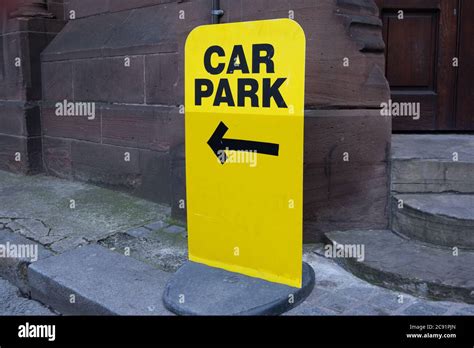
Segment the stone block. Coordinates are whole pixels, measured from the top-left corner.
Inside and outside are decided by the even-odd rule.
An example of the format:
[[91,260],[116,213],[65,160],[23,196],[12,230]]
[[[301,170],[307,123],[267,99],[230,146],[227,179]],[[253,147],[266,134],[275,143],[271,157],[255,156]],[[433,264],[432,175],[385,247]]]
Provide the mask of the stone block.
[[[124,256],[97,245],[90,245],[71,250],[60,255],[40,261],[29,267],[28,274],[30,282],[32,298],[48,305],[65,315],[170,315],[162,303],[161,295],[170,274],[159,270],[129,257]],[[70,301],[71,295],[75,295],[75,304]]]
[[126,234],[136,238],[146,238],[153,232],[148,229],[143,227],[137,227],[139,228],[134,228],[126,231]]
[[179,234],[186,233],[186,229],[184,227],[175,225],[171,225],[166,227],[163,229],[163,232],[173,234]]
[[5,134],[23,136],[40,136],[41,134],[40,119],[39,106],[32,104],[26,104],[22,102],[11,101],[13,102],[0,102],[0,108],[2,111],[0,114],[0,132]]
[[35,250],[32,255],[35,259],[28,257],[12,257],[8,258],[4,257],[0,258],[0,276],[9,281],[14,285],[19,288],[22,293],[28,295],[30,291],[27,270],[28,266],[34,262],[44,259],[53,255],[53,253],[37,243],[25,238],[18,234],[17,234],[4,229],[0,231],[0,245],[7,247],[26,250]]
[[135,147],[157,151],[168,152],[172,146],[182,141],[184,137],[184,116],[178,113],[178,109],[174,107],[129,106],[121,105],[119,106],[105,106],[102,110],[102,141],[106,144]]
[[165,4],[165,5],[134,9],[130,11],[126,11],[129,15],[122,25],[112,32],[104,50],[104,55],[129,54],[168,53],[177,51],[176,38],[176,26],[178,22],[178,13],[175,4]]
[[144,198],[149,199],[155,202],[170,204],[171,198],[171,183],[172,183],[170,167],[170,154],[146,150],[139,150],[140,157],[139,170],[141,174],[140,181],[140,185],[134,192],[138,195]]
[[151,55],[146,57],[145,70],[146,68],[146,99],[147,103],[152,104],[177,105],[184,104],[184,100],[183,96],[184,90],[184,86],[180,78],[180,69],[178,68],[179,60],[179,54],[175,53]]
[[322,241],[323,233],[330,231],[360,228],[375,229],[388,227],[389,205],[388,201],[389,181],[389,174],[385,163],[370,165],[360,165],[356,163],[347,162],[342,164],[337,164],[305,166],[304,175],[304,206],[303,210],[304,220],[304,242]]
[[68,15],[70,11],[74,11],[76,18],[80,18],[85,17],[97,15],[108,11],[109,3],[110,0],[69,0],[66,4],[66,10]]
[[41,115],[43,130],[43,134],[47,136],[54,137],[68,138],[80,140],[85,140],[93,142],[101,142],[101,118],[99,106],[95,106],[95,119],[88,119],[88,116],[56,116],[56,109],[54,105],[45,105],[42,109],[42,115]]
[[71,179],[73,174],[72,169],[71,146],[71,141],[69,140],[44,136],[43,139],[43,148],[44,164],[46,173],[50,175],[54,175],[63,178]]
[[136,188],[141,186],[141,173],[139,165],[139,161],[140,156],[137,149],[106,145],[74,140],[71,144],[71,157],[73,165],[73,174],[75,179],[113,186],[119,186],[127,188]]
[[42,170],[42,152],[41,147],[42,141],[41,137],[31,137],[15,136],[3,134],[0,134],[0,169],[16,173],[29,174],[36,174]]
[[120,27],[129,14],[126,12],[120,12],[105,16],[84,18],[82,19],[70,20],[61,32],[55,38],[42,54],[42,62],[49,61],[76,59],[90,57],[98,57],[102,55],[102,49],[109,38],[112,31]]
[[168,224],[161,220],[151,223],[144,226],[145,228],[153,231],[157,231],[160,230],[168,225]]
[[129,57],[130,63],[129,67],[125,66],[125,57],[115,58],[91,59],[75,61],[74,66],[73,80],[75,101],[95,101],[144,104],[144,58],[140,56]]
[[42,77],[43,101],[59,102],[64,100],[73,101],[73,77],[72,79],[73,66],[72,62],[66,61],[59,62],[42,62]]

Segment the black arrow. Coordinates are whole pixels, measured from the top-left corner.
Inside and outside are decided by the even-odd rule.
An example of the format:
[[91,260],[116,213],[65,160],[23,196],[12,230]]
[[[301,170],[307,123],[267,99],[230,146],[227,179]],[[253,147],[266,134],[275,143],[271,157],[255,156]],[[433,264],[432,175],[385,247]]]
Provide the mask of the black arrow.
[[279,152],[279,144],[261,142],[231,139],[224,139],[223,137],[229,128],[221,121],[207,143],[223,165],[226,161],[227,157],[223,150],[246,151],[254,151],[260,154],[272,155],[273,156],[278,156]]

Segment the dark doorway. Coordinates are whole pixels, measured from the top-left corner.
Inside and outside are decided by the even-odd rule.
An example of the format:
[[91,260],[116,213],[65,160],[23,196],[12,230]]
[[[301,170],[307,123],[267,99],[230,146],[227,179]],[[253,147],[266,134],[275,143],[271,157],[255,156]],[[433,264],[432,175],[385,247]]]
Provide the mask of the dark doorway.
[[472,43],[474,32],[472,21],[474,14],[474,1],[470,0],[376,0],[383,23],[383,33],[386,46],[386,75],[391,87],[391,99],[395,102],[420,103],[420,118],[406,117],[393,117],[393,131],[465,131],[474,130],[474,62],[474,47]]

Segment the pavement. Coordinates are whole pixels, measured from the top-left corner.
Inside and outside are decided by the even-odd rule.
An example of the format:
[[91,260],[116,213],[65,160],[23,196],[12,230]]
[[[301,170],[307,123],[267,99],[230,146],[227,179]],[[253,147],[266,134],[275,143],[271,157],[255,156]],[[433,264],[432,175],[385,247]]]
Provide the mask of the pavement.
[[[60,314],[106,314],[171,315],[162,305],[161,296],[168,278],[187,260],[187,236],[185,228],[178,222],[170,219],[168,207],[114,191],[83,183],[73,182],[45,176],[26,177],[0,171],[0,244],[9,241],[36,244],[45,250],[37,260],[28,260],[24,258],[19,261],[0,258],[0,276],[7,279],[0,279],[0,315],[34,314],[43,315],[55,314],[47,308],[52,308]],[[309,297],[300,305],[290,311],[285,315],[474,315],[474,306],[459,302],[437,301],[419,298],[400,292],[373,285],[356,277],[333,261],[324,257],[321,251],[323,245],[304,245],[304,260],[315,269],[316,285]]]
[[403,292],[395,291],[373,285],[359,278],[348,272],[331,259],[323,257],[323,245],[306,245],[303,259],[312,266],[316,274],[316,284],[312,293],[301,305],[286,313],[286,315],[422,315],[474,315],[474,306],[460,302],[438,301],[433,301],[412,296]]
[[19,316],[23,315],[28,316],[38,316],[57,315],[45,306],[38,302],[30,299],[28,299],[21,295],[17,287],[16,287],[6,280],[0,277],[0,316]]
[[165,206],[131,196],[124,193],[82,183],[59,179],[43,175],[33,176],[22,176],[1,171],[0,176],[0,221],[9,229],[41,244],[58,253],[101,240],[118,232],[162,219],[169,214],[169,208]]

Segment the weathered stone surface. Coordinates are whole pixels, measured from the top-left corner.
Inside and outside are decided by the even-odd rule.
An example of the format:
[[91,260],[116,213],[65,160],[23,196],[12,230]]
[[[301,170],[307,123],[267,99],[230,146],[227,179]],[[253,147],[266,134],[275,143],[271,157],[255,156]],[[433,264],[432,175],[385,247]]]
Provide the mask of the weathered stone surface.
[[11,18],[7,19],[5,25],[3,33],[24,32],[41,32],[55,34],[61,31],[65,24],[65,21],[56,19],[37,17],[31,17],[27,18],[23,17],[19,17],[15,18]]
[[49,0],[48,3],[48,12],[52,13],[56,19],[59,19],[64,20],[65,18],[64,4],[63,0],[53,1],[54,0]]
[[[195,0],[197,1],[180,3],[170,2],[144,8],[138,8],[112,13],[106,13],[101,16],[90,16],[86,18],[79,18],[69,22],[63,31],[43,53],[43,61],[88,58],[94,57],[131,56],[149,54],[183,52],[184,42],[185,37],[195,26],[209,23],[209,6],[206,0]],[[179,10],[185,11],[185,19],[179,19]],[[181,56],[177,62],[182,62]],[[159,22],[155,18],[160,18]]]
[[67,10],[76,10],[77,18],[112,12],[120,11],[137,8],[150,6],[175,2],[175,0],[103,0],[88,0],[84,1],[80,0],[69,0],[65,5]]
[[[56,109],[54,105],[43,105],[41,117],[43,130],[43,135],[50,137],[68,138],[80,140],[85,140],[93,142],[101,142],[101,111],[97,106],[95,109],[95,113],[94,117],[90,116],[56,116]],[[57,101],[63,103],[62,101]]]
[[365,165],[349,162],[339,164],[315,165],[305,165],[304,174],[304,205],[303,209],[304,219],[304,243],[321,241],[325,232],[337,230],[344,230],[356,228],[368,229],[373,228],[387,228],[389,212],[388,191],[389,184],[386,164]]
[[142,104],[145,100],[144,90],[145,86],[144,75],[144,60],[143,56],[129,57],[130,61],[130,66],[125,66],[125,57],[88,60],[81,60],[74,62],[73,82],[74,88],[74,97],[75,101],[97,101]]
[[170,204],[171,188],[171,180],[170,159],[169,154],[141,149],[139,152],[140,156],[140,161],[139,165],[141,175],[140,186],[133,191],[133,192],[139,196],[156,202]]
[[[225,13],[222,19],[223,22],[245,21],[278,18],[289,18],[290,12],[305,31],[307,44],[306,85],[306,94],[305,101],[306,105],[314,107],[342,107],[346,108],[358,106],[365,107],[371,106],[379,108],[381,102],[389,99],[389,87],[384,75],[384,45],[382,39],[382,24],[378,17],[378,10],[375,3],[366,1],[360,2],[345,3],[331,0],[311,1],[302,0],[286,1],[273,1],[270,7],[267,0],[229,0],[221,2],[221,6]],[[349,66],[343,66],[343,60],[346,56],[349,60]]]
[[184,115],[180,114],[177,107],[151,106],[112,105],[112,106],[102,106],[102,139],[103,143],[108,144],[133,147],[165,152],[169,151],[171,147],[184,140]]
[[174,272],[186,262],[188,258],[187,237],[182,234],[171,234],[160,231],[153,231],[147,230],[149,233],[118,233],[100,241],[100,245],[119,253],[124,254],[151,265],[166,272]]
[[[27,50],[28,45],[27,34],[17,32],[7,35],[1,36],[4,53],[8,52],[7,56],[3,58],[3,79],[0,79],[0,99],[7,100],[26,101],[27,87],[26,81],[28,77],[29,68],[28,67],[29,58]],[[18,59],[20,59],[21,65],[18,67]]]
[[109,1],[109,9],[107,9],[111,12],[120,11],[128,9],[144,7],[154,5],[160,4],[171,3],[175,1],[173,0],[115,0],[113,1]]
[[277,315],[285,312],[301,303],[311,292],[314,286],[314,270],[308,265],[303,263],[303,283],[300,289],[281,284],[274,283],[217,268],[207,266],[203,264],[188,261],[175,273],[166,286],[163,296],[163,302],[170,311],[180,315]]
[[[58,256],[53,257],[38,262],[29,267],[28,271],[30,282],[32,298],[49,305],[63,314],[68,315],[166,315],[170,313],[163,307],[160,295],[170,275],[129,257],[123,256],[96,245],[92,245],[75,249]],[[75,304],[70,301],[71,295],[75,295]]]
[[153,231],[158,231],[162,229],[168,225],[167,223],[166,223],[162,220],[158,221],[156,221],[151,223],[144,226],[145,228],[150,230]]
[[180,78],[179,69],[179,53],[167,53],[169,54],[148,55],[145,60],[146,78],[146,102],[150,104],[175,105],[184,104],[184,87]]
[[[0,168],[14,172],[20,172],[26,174],[36,174],[42,170],[42,149],[40,107],[40,101],[42,96],[41,81],[41,65],[40,54],[60,29],[64,23],[58,21],[37,17],[24,16],[21,10],[15,14],[21,17],[7,16],[13,11],[18,9],[18,5],[10,4],[12,7],[2,4],[0,26],[0,56],[0,100],[0,110],[0,138]],[[11,161],[17,152],[22,156],[20,161]],[[47,13],[43,7],[43,14]]]
[[53,255],[53,253],[46,249],[41,245],[23,237],[6,229],[0,229],[0,245],[6,246],[9,245],[13,245],[17,248],[37,248],[38,252],[36,256],[37,260],[25,257],[19,258],[10,258],[0,257],[0,277],[4,278],[20,289],[21,292],[28,295],[30,291],[28,282],[27,269],[30,264],[39,260],[44,259]]
[[99,18],[95,17],[91,17],[78,20],[70,20],[65,27],[42,53],[42,62],[49,61],[75,59],[84,58],[94,56],[101,56],[102,49],[106,42],[109,38],[113,29],[119,28],[129,14],[125,12],[116,13]]
[[[80,180],[111,185],[121,185],[128,188],[134,188],[140,185],[139,153],[137,149],[99,144],[80,141],[75,141],[71,143],[71,155],[74,171],[74,177]],[[127,152],[130,160],[126,161],[128,157]]]
[[56,176],[62,178],[66,178],[71,179],[73,174],[72,169],[71,146],[71,141],[64,139],[52,138],[47,136],[43,136],[43,146],[44,168],[47,174]]
[[27,87],[27,100],[31,101],[34,100],[42,100],[41,71],[41,65],[40,54],[52,40],[56,34],[33,32],[29,32],[26,39],[28,45],[27,50],[29,60],[27,64],[23,64],[26,73],[27,73],[25,82]]
[[[42,165],[42,154],[41,147],[42,141],[41,137],[33,137],[13,136],[4,134],[0,134],[0,144],[3,144],[0,148],[0,170],[7,170],[16,173],[35,174],[41,171]],[[17,162],[17,152],[20,156]]]
[[126,235],[127,234],[133,237],[140,238],[145,238],[149,236],[152,232],[152,231],[144,227],[139,227],[131,229],[130,229],[126,231]]
[[474,135],[446,135],[442,134],[428,135],[403,135],[399,134],[393,136],[392,151],[392,190],[400,193],[433,192],[449,192],[474,193],[474,151]]
[[175,219],[182,221],[186,221],[187,219],[186,187],[185,160],[185,151],[184,142],[171,149],[170,158],[171,156],[171,201],[170,201],[172,216]]
[[7,228],[11,228],[10,226],[15,223],[15,227],[11,229],[28,238],[35,240],[40,240],[45,237],[49,235],[52,229],[42,221],[38,219],[26,218],[15,218],[12,223],[7,225]]
[[448,310],[448,308],[444,308],[439,306],[433,306],[425,303],[421,304],[417,303],[412,305],[404,310],[404,313],[408,315],[418,316],[421,315],[440,315],[445,314]]
[[421,194],[398,194],[393,196],[392,201],[392,229],[397,232],[409,237],[425,242],[443,246],[474,249],[474,196],[466,194],[432,193],[423,193]]
[[389,208],[388,204],[389,176],[388,164],[390,151],[391,127],[389,118],[381,117],[377,110],[306,110],[305,115],[304,183],[304,234],[305,242],[321,241],[325,231],[361,228],[375,229],[388,227]]
[[[47,172],[65,178],[71,178],[103,185],[119,187],[144,198],[150,199],[156,202],[170,203],[171,187],[170,155],[166,152],[118,146],[58,138],[45,136],[45,165]],[[83,121],[89,128],[95,126],[92,120],[72,122],[80,126]],[[80,127],[85,136],[94,136],[94,133],[88,135],[85,128]],[[52,128],[57,130],[60,125],[56,124]],[[170,144],[163,140],[163,144]]]
[[25,135],[26,125],[26,117],[24,117],[24,102],[0,102],[0,107],[2,111],[0,114],[0,129],[2,133],[14,135]]
[[402,193],[419,193],[423,192],[432,193],[455,192],[465,193],[469,194],[474,193],[474,181],[471,174],[474,170],[474,162],[456,162],[444,160],[404,159],[398,159],[394,158],[392,164],[392,191]]
[[40,107],[35,103],[29,103],[14,101],[0,101],[0,110],[3,110],[0,114],[0,127],[1,133],[12,135],[25,136],[41,136],[40,113]]
[[361,164],[387,163],[390,159],[391,129],[391,119],[380,115],[379,110],[305,110],[305,164],[338,164],[350,162]]
[[353,230],[341,232],[332,232],[325,234],[332,243],[344,245],[353,244],[360,244],[365,246],[365,258],[361,263],[354,258],[336,258],[336,261],[359,277],[372,283],[395,290],[405,292],[426,298],[456,301],[474,304],[474,252],[460,250],[458,256],[449,249],[441,249],[421,244],[414,241],[401,238],[390,231],[384,230]]
[[[16,226],[7,225],[21,234],[27,235],[36,241],[49,246],[54,252],[61,252],[105,238],[120,231],[126,231],[132,227],[158,220],[163,219],[169,214],[169,208],[119,192],[81,183],[68,181],[41,175],[29,177],[16,175],[0,171],[0,196],[10,198],[1,201],[0,210],[0,217],[18,219],[28,217],[42,222],[37,229],[31,223],[28,232],[21,223],[14,222]],[[71,200],[74,200],[75,207],[71,209]]]
[[68,0],[66,3],[67,12],[74,11],[77,18],[95,15],[108,11],[109,0],[99,0],[101,1],[93,0]]
[[[22,100],[26,101],[41,100],[41,66],[40,55],[42,51],[52,39],[55,34],[40,32],[33,32],[26,31],[22,32],[13,32],[6,35],[2,36],[5,54],[5,60],[3,65],[4,73],[4,77],[0,82],[0,98],[10,100]],[[17,59],[21,59],[18,65]]]
[[[178,50],[176,38],[176,29],[179,22],[177,7],[175,3],[143,8],[139,8],[124,12],[129,14],[121,26],[110,32],[110,36],[104,48],[104,54],[109,55],[123,54],[128,51],[128,54],[141,54],[164,53],[175,52]],[[160,17],[160,22],[155,19]]]
[[186,229],[184,227],[175,225],[171,225],[164,228],[163,227],[163,232],[173,234],[182,234],[186,233]]
[[456,151],[458,155],[458,160],[461,162],[465,161],[470,162],[474,162],[474,136],[470,135],[440,134],[418,134],[414,135],[404,134],[397,134],[393,136],[392,147],[392,157],[395,159],[416,159],[453,161],[453,155]]
[[42,62],[42,89],[43,101],[60,102],[64,100],[73,101],[73,63],[69,61],[61,61],[59,62]]
[[26,298],[21,295],[16,287],[9,283],[7,280],[0,278],[0,316],[47,316],[56,315],[54,313],[43,305],[35,301]]
[[77,0],[68,0],[65,5],[67,10],[75,9],[77,13],[77,18],[94,15],[120,11],[137,8],[168,3],[174,2],[176,0],[112,0],[114,1],[104,0],[85,1]]

